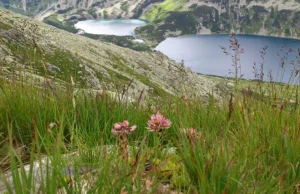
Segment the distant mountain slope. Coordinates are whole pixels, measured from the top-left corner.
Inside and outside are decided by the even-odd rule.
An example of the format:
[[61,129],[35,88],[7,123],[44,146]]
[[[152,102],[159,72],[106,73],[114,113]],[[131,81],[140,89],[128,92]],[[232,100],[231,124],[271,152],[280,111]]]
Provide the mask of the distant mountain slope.
[[45,77],[50,79],[57,85],[61,87],[66,87],[70,82],[71,75],[75,79],[77,87],[82,88],[90,88],[99,90],[122,91],[124,86],[128,86],[129,95],[136,97],[144,90],[146,94],[155,97],[165,95],[179,95],[186,94],[204,97],[213,90],[214,83],[206,78],[196,74],[176,63],[160,53],[148,52],[136,52],[132,50],[123,48],[106,43],[102,43],[88,38],[69,33],[47,25],[38,21],[18,15],[6,10],[0,9],[0,64],[1,68],[0,75],[8,79],[23,79],[26,81],[34,81],[38,84],[43,84],[45,81]]
[[[236,32],[234,33],[268,35],[300,38],[300,0],[198,0],[98,0],[59,0],[56,2],[50,2],[53,0],[48,0],[49,4],[47,8],[43,7],[43,11],[39,10],[39,14],[34,15],[36,19],[42,20],[46,17],[52,15],[55,20],[69,22],[75,22],[79,20],[93,19],[141,18],[149,21],[149,24],[138,29],[136,31],[139,36],[145,38],[155,45],[163,40],[167,37],[188,34],[204,34],[227,33]],[[27,4],[33,10],[35,4]],[[22,1],[20,0],[0,0],[1,1]],[[48,1],[43,1],[43,5]],[[37,5],[42,4],[37,1]]]
[[204,34],[227,33],[232,32],[246,34],[252,34],[269,35],[285,37],[291,37],[300,38],[300,0],[240,0],[238,1],[230,0],[166,0],[165,1],[154,6],[150,9],[146,11],[142,18],[151,22],[146,26],[141,27],[136,31],[139,35],[155,42],[159,42],[170,36],[175,36],[187,34]]
[[32,17],[46,9],[51,5],[56,3],[58,1],[56,0],[0,0],[0,7],[5,7],[3,8],[9,9],[13,11],[21,14],[30,16]]
[[41,0],[0,0],[0,6],[7,8],[19,13],[33,17],[40,20],[54,13],[63,14],[67,13],[68,16],[73,17],[80,19],[97,18],[107,18],[105,17],[114,18],[130,18],[132,17],[137,18],[142,15],[144,8],[156,2],[161,2],[164,0]]
[[141,18],[149,21],[148,25],[139,28],[135,31],[139,36],[148,40],[152,45],[156,45],[167,37],[189,34],[205,34],[228,33],[232,32],[246,34],[253,34],[300,38],[300,0],[199,0],[100,0],[46,0],[42,1],[26,0],[0,0],[1,4],[19,13],[21,9],[24,14],[29,14],[36,19],[41,20],[49,16],[56,21],[73,23],[80,20],[95,19]]

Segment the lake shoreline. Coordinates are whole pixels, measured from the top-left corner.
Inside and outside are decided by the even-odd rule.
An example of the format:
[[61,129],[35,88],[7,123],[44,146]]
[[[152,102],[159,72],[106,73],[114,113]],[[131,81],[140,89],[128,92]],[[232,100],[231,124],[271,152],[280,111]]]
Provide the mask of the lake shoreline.
[[[263,37],[276,38],[289,39],[300,40],[300,37],[288,37],[280,36],[272,35],[258,34],[254,34],[238,33],[234,33],[234,35],[238,35],[253,36]],[[231,35],[228,33],[196,33],[198,34],[182,35],[180,36],[185,36],[200,35],[206,36],[207,35]],[[179,37],[178,35],[177,37]]]
[[[148,45],[152,47],[151,48],[155,49],[156,47],[164,41],[169,38],[183,37],[194,36],[207,36],[211,35],[213,36],[224,35],[228,35],[228,38],[230,34],[228,33],[198,33],[196,34],[187,34],[175,36],[169,36],[165,38],[165,39],[160,42],[156,42],[151,41],[144,37],[137,34],[136,33],[136,37],[143,38]],[[240,36],[238,35],[245,36],[251,36],[264,37],[286,39],[296,40],[300,40],[300,37],[287,37],[272,35],[258,34],[254,34],[238,33],[234,33],[234,35]]]
[[[143,37],[140,38],[142,38],[146,40],[146,41],[149,45],[150,46],[155,49],[156,47],[164,41],[169,38],[183,37],[194,36],[207,36],[211,35],[213,36],[224,35],[228,35],[228,38],[230,34],[228,33],[197,33],[195,34],[187,34],[175,36],[171,36],[167,37],[163,40],[160,42],[153,42],[148,40]],[[300,40],[300,37],[287,37],[272,35],[258,34],[254,34],[238,33],[234,33],[234,35],[251,36],[263,37],[268,38],[266,37],[273,38],[289,39],[294,40]]]
[[[300,37],[293,36],[289,37],[282,36],[278,35],[267,35],[263,33],[250,34],[244,33],[233,33],[236,35],[245,35],[254,36],[269,37],[280,38],[289,39],[300,40]],[[208,31],[205,31],[207,32],[192,34],[185,34],[177,36],[168,36],[164,39],[170,38],[182,36],[202,35],[204,36],[207,35],[230,35],[230,33],[212,33]],[[94,20],[97,21],[116,21],[129,20],[125,18],[120,18],[122,19],[112,19],[114,20],[106,19],[93,19],[78,21],[81,22]],[[149,40],[145,42],[148,42],[150,46],[154,48],[162,42],[165,40],[158,42],[152,43],[154,42],[149,42]],[[144,22],[148,25],[149,21],[141,18],[138,18],[133,20],[138,20]],[[139,37],[136,33],[132,36]],[[75,26],[77,23],[73,26],[77,29]],[[140,37],[144,39],[146,38],[144,37]],[[136,27],[134,30],[135,31]],[[97,35],[99,35],[98,33]]]
[[[178,36],[168,37],[158,45],[154,47],[154,46],[150,44],[146,38],[146,42],[141,45],[138,43],[133,44],[131,40],[126,40],[123,38],[119,39],[112,36],[104,35],[103,34],[101,38],[92,34],[83,34],[83,35],[93,39],[106,41],[111,42],[119,46],[128,48],[140,51],[160,51],[157,47],[169,38],[172,39],[183,37],[201,37],[206,41],[197,45],[202,45],[201,49],[195,47],[194,51],[195,50],[201,51],[200,54],[206,51],[206,55],[204,55],[200,58],[196,59],[199,54],[194,54],[195,58],[185,59],[184,54],[178,53],[176,58],[172,57],[167,53],[161,52],[169,58],[178,62],[184,61],[186,66],[191,68],[193,72],[197,73],[201,73],[207,75],[214,75],[219,76],[226,77],[225,73],[232,67],[228,66],[228,68],[224,68],[224,65],[232,62],[222,56],[216,57],[216,55],[211,53],[207,53],[208,50],[220,51],[219,45],[228,45],[229,34],[225,33],[211,33],[207,32],[207,33],[190,34]],[[248,74],[253,71],[252,69],[253,63],[249,65],[249,60],[253,62],[261,61],[258,57],[258,51],[266,45],[272,45],[276,40],[283,43],[279,45],[278,43],[276,48],[280,48],[283,45],[285,41],[290,42],[297,42],[300,40],[299,38],[287,37],[274,36],[270,36],[258,34],[248,34],[238,33],[234,35],[236,35],[240,42],[243,48],[244,48],[248,51],[257,53],[257,56],[251,57],[243,61],[243,71],[246,65],[246,70],[245,74]],[[249,39],[247,38],[254,39],[251,41],[256,41],[257,44],[251,45],[257,47],[256,49],[251,51],[252,47],[251,46],[249,51],[247,48],[247,44],[243,43],[244,38]],[[216,43],[216,46],[212,49],[210,45],[215,41],[205,37],[210,37],[209,36],[220,39],[219,40],[223,39],[223,41]],[[264,39],[268,39],[272,40],[263,45],[260,45],[262,41],[260,38]],[[215,68],[214,70],[209,70],[210,68],[208,64],[214,64]],[[267,63],[273,63],[277,65],[278,61],[274,62],[271,58]],[[130,35],[134,38],[144,38],[139,36],[134,36]],[[212,61],[204,60],[211,57]],[[151,45],[151,48],[146,48],[146,45]],[[184,45],[179,45],[180,49],[183,50],[182,47]],[[187,47],[184,49],[189,49],[190,45],[189,46],[185,45]],[[297,46],[296,50],[299,49],[298,42]],[[128,43],[130,43],[131,47],[128,47]],[[201,50],[204,45],[205,49]],[[268,67],[269,70],[274,68]],[[193,41],[189,43],[194,44]],[[251,79],[250,77],[245,79]],[[123,37],[121,36],[115,36],[118,37]],[[251,66],[250,70],[248,67]],[[120,46],[120,41],[122,43]],[[140,48],[135,48],[138,46]],[[174,47],[172,45],[172,50]],[[265,72],[266,75],[268,72]],[[257,46],[258,44],[261,46]],[[200,70],[198,71],[198,67]],[[273,70],[276,71],[276,69]]]

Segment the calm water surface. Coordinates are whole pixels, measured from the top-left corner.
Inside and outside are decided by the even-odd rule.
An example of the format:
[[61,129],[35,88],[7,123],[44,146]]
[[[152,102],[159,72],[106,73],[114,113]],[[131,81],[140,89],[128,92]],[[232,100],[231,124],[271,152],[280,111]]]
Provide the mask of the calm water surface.
[[[186,66],[191,68],[193,71],[204,74],[209,74],[221,76],[230,76],[229,69],[233,70],[232,65],[231,57],[224,54],[220,46],[228,48],[230,45],[228,35],[193,35],[191,36],[184,36],[173,38],[168,38],[157,46],[156,50],[160,51],[165,54],[170,58],[179,62],[183,61]],[[291,71],[295,68],[300,69],[300,65],[299,58],[297,58],[298,53],[298,49],[300,49],[300,40],[281,38],[260,36],[244,35],[237,35],[237,37],[241,46],[245,51],[241,56],[242,75],[243,73],[245,78],[250,79],[254,79],[253,66],[255,62],[258,66],[262,62],[260,50],[267,45],[268,49],[266,50],[264,70],[264,79],[269,80],[267,75],[270,71],[272,72],[273,80],[279,81],[288,82]],[[281,59],[290,48],[294,51],[289,53],[288,54],[287,60],[289,64],[285,65],[285,69],[280,68],[281,63]],[[285,72],[283,78],[281,76],[281,72]],[[294,61],[294,65],[290,64]],[[276,75],[280,72],[279,76]]]
[[93,20],[79,21],[79,22],[75,24],[75,28],[84,30],[86,33],[95,34],[112,35],[123,36],[130,35],[134,35],[134,29],[138,27],[142,26],[146,24],[146,22],[141,20],[135,20],[131,19],[133,20]]

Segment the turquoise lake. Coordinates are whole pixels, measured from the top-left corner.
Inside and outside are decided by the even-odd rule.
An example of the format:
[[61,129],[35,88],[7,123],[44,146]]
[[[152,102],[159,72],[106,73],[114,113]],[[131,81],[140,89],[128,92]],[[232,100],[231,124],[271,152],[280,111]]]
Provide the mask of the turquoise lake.
[[93,34],[114,35],[121,36],[134,35],[134,29],[138,27],[142,26],[146,24],[146,22],[142,20],[131,19],[129,20],[92,20],[80,21],[75,24],[75,28],[83,30],[87,33]]

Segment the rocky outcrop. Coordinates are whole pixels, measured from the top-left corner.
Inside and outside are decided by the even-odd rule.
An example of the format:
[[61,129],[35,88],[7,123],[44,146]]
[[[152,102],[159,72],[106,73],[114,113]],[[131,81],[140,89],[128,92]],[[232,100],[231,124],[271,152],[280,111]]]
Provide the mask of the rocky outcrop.
[[[40,189],[46,185],[47,185],[47,180],[51,177],[53,172],[59,173],[63,176],[68,180],[73,180],[75,184],[81,185],[79,193],[85,194],[90,193],[94,188],[98,179],[100,169],[91,166],[81,165],[76,164],[76,159],[86,156],[81,156],[79,151],[75,152],[61,155],[60,157],[64,163],[63,167],[52,163],[53,159],[51,156],[45,156],[38,160],[34,161],[30,164],[25,164],[21,167],[17,169],[10,170],[1,174],[0,181],[0,194],[4,194],[8,192],[8,187],[14,194],[16,191],[15,181],[14,175],[18,173],[21,178],[25,174],[27,177],[31,173],[31,189],[30,193],[39,193]],[[89,150],[91,154],[96,156],[100,150],[106,154],[112,156],[118,151],[118,147],[114,145],[104,145],[95,147]],[[162,184],[157,188],[155,188],[155,192],[162,193],[177,193],[170,188],[170,184],[164,183],[166,184]],[[176,147],[172,147],[170,148],[164,148],[163,153],[167,155],[176,154]],[[57,185],[59,191],[55,192],[60,194],[69,193],[64,187],[60,187],[60,185]],[[133,147],[128,147],[128,151],[131,156],[133,151]],[[151,187],[147,188],[150,192]],[[23,154],[18,154],[21,156]]]
[[121,92],[125,89],[130,96],[136,99],[143,90],[145,95],[155,97],[169,95],[184,95],[198,97],[207,97],[209,92],[213,91],[214,82],[200,75],[195,74],[189,69],[185,68],[158,52],[137,52],[132,50],[119,47],[108,43],[104,43],[63,31],[47,25],[41,22],[12,13],[12,12],[0,9],[0,51],[5,53],[0,61],[5,70],[1,71],[1,76],[10,79],[21,79],[19,75],[23,75],[35,77],[39,84],[51,79],[54,86],[66,87],[71,82],[71,77],[74,79],[78,88],[87,88],[99,90],[108,90],[112,92]]

